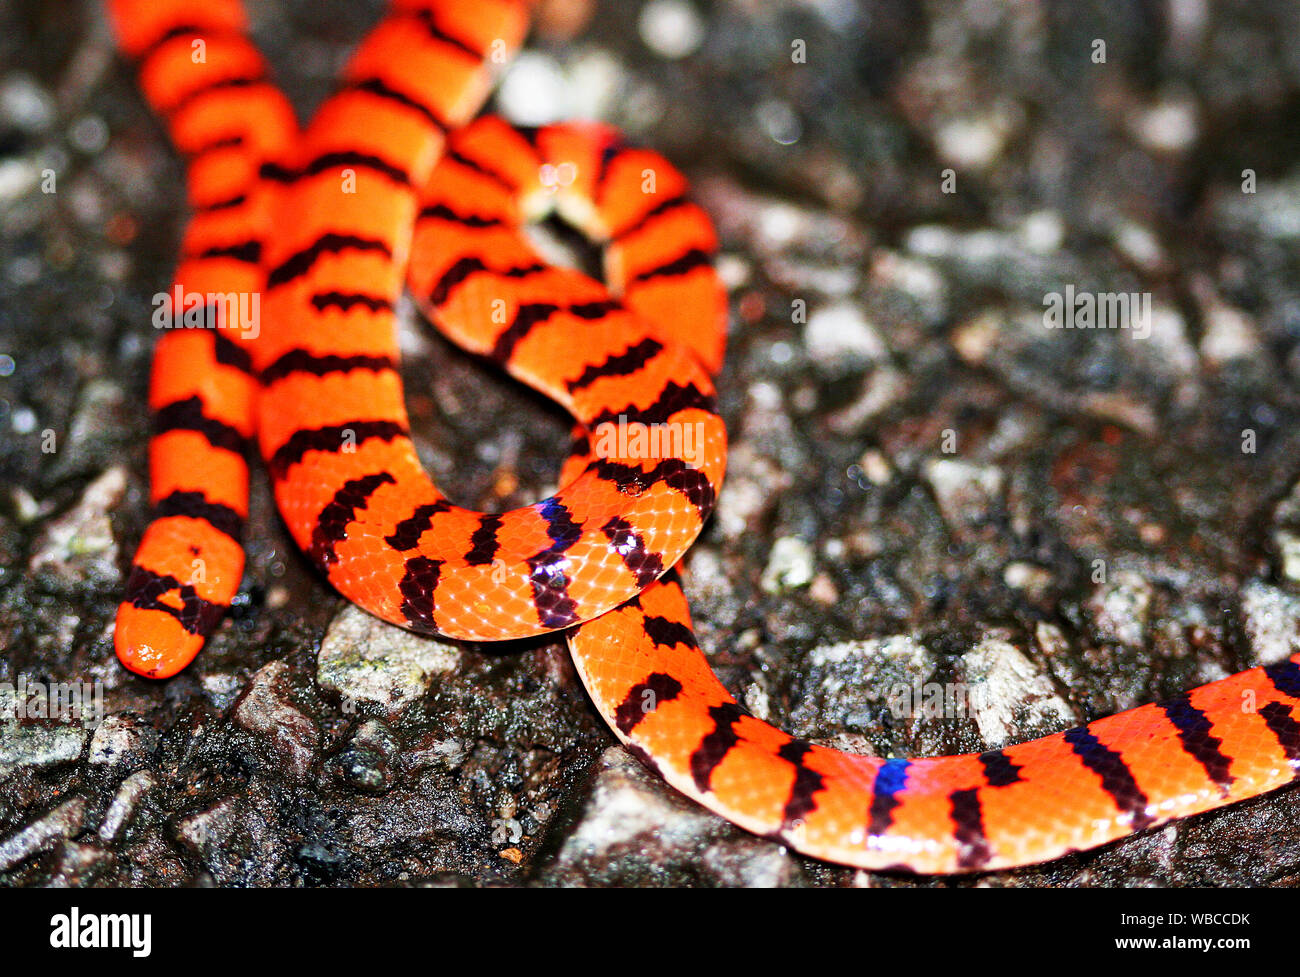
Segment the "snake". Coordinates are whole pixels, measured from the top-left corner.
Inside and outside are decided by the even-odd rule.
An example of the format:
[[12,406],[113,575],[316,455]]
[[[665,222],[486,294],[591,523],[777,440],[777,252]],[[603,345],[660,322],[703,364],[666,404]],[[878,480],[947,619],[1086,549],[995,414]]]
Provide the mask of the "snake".
[[[524,0],[395,0],[354,52],[334,93],[302,128],[255,44],[240,0],[105,0],[118,45],[135,66],[139,85],[185,163],[189,211],[173,288],[161,304],[150,386],[150,515],[117,610],[114,647],[124,667],[159,680],[184,670],[225,615],[241,584],[251,456],[262,456],[279,511],[294,540],[336,591],[377,617],[421,634],[483,642],[562,632],[592,704],[626,748],[676,790],[744,829],[817,859],[873,870],[935,874],[985,871],[1043,862],[1279,788],[1300,778],[1300,655],[1045,737],[967,755],[904,758],[857,755],[791,736],[750,713],[717,679],[694,634],[677,564],[711,515],[726,471],[726,435],[713,388],[727,341],[728,297],[713,265],[717,235],[682,174],[658,153],[628,145],[612,127],[588,121],[522,128],[479,112],[503,66],[528,36],[533,4]],[[404,405],[397,334],[400,302],[407,294],[443,335],[564,407],[576,422],[554,496],[505,513],[480,513],[451,504],[420,467]],[[603,281],[541,258],[526,229],[554,216],[602,251]]]

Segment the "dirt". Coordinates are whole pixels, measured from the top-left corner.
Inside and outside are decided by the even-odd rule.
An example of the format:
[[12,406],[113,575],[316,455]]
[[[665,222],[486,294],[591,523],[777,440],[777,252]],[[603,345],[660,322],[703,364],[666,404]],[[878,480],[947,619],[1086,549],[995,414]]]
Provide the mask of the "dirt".
[[[801,735],[858,750],[912,756],[981,749],[1044,734],[1295,653],[1300,612],[1300,494],[1294,494],[1300,411],[1300,46],[1300,6],[1286,2],[1014,4],[835,0],[685,4],[688,30],[664,31],[683,4],[557,4],[497,101],[511,116],[600,114],[680,165],[718,225],[734,314],[720,400],[733,444],[719,511],[685,562],[700,643],[729,689],[756,714]],[[1286,790],[1039,867],[950,881],[860,872],[816,862],[744,833],[667,788],[618,746],[585,696],[560,640],[477,646],[426,641],[372,620],[337,597],[291,545],[259,477],[249,524],[250,567],[231,617],[193,666],[166,683],[127,674],[112,655],[112,618],[147,511],[147,388],[153,294],[167,288],[185,215],[182,171],[92,3],[10,0],[0,15],[0,684],[75,683],[103,696],[83,722],[35,717],[0,723],[0,885],[1294,885],[1300,882],[1300,792]],[[411,315],[404,326],[404,376],[419,448],[430,472],[457,502],[493,511],[524,504],[552,491],[568,427],[560,413],[456,351]],[[321,99],[379,3],[266,2],[255,7],[256,34],[303,114]],[[1048,329],[1043,315],[1066,290],[1148,296],[1146,329]],[[985,705],[950,716],[898,716],[887,693],[916,681],[984,689]]]

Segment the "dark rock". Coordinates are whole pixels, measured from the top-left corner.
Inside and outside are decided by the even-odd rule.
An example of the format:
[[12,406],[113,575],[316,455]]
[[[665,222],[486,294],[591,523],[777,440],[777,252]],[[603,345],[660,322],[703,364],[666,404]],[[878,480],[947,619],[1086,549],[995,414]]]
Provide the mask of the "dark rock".
[[[589,24],[551,30],[507,83],[506,112],[598,114],[681,166],[718,226],[735,327],[718,397],[733,443],[717,513],[685,561],[696,632],[722,680],[751,710],[796,733],[854,750],[901,756],[983,748],[1160,698],[1300,648],[1300,505],[1293,485],[1299,437],[1300,182],[1295,147],[1296,7],[1277,0],[1224,0],[1156,30],[1147,4],[772,3],[691,4],[701,35],[678,48],[642,4],[599,3]],[[181,165],[86,6],[19,0],[0,7],[0,679],[103,683],[106,714],[97,728],[45,722],[0,723],[0,885],[524,885],[528,884],[875,885],[1295,885],[1300,879],[1298,793],[1290,789],[1044,866],[954,881],[865,873],[820,864],[748,835],[670,791],[621,752],[585,697],[560,640],[464,647],[410,636],[343,605],[287,538],[263,479],[254,478],[247,580],[232,614],[190,669],[166,683],[141,681],[115,664],[111,629],[124,569],[145,525],[151,296],[168,287],[187,214]],[[551,493],[568,419],[407,321],[402,369],[417,446],[436,481],[458,503],[498,512]],[[333,4],[328,19],[303,0],[250,4],[259,39],[297,108],[316,104],[380,3]],[[1150,295],[1151,331],[1045,329],[1043,296],[1066,288]],[[889,691],[916,684],[984,692],[962,716],[891,709]],[[1088,59],[1093,39],[1108,39],[1106,65]],[[791,61],[790,38],[807,41],[807,63]]]
[[315,761],[319,747],[320,731],[315,721],[299,709],[293,701],[290,667],[282,662],[272,662],[261,669],[253,676],[246,690],[234,707],[234,720],[238,725],[255,734],[268,745],[279,769],[292,780],[301,781],[307,776]]
[[797,859],[782,848],[762,842],[680,796],[619,747],[611,747],[599,759],[585,792],[578,798],[572,822],[564,825],[558,849],[538,864],[536,878],[541,884],[596,886],[656,885],[769,886],[800,884],[803,878]]

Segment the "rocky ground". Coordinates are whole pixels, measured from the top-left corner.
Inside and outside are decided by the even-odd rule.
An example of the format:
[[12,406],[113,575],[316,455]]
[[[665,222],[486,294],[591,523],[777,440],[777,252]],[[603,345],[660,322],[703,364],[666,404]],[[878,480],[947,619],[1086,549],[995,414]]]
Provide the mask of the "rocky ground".
[[[721,398],[733,444],[719,511],[688,559],[688,589],[703,645],[724,682],[755,713],[799,734],[861,751],[915,755],[982,749],[1043,734],[1295,653],[1300,612],[1300,492],[1293,492],[1300,422],[1300,45],[1300,6],[1280,0],[1086,2],[654,0],[650,3],[556,3],[498,95],[498,108],[526,123],[579,114],[607,117],[681,165],[719,225],[734,321]],[[1300,882],[1300,791],[1285,791],[1041,867],[950,881],[864,873],[821,864],[745,834],[666,788],[617,745],[587,701],[560,640],[481,648],[425,641],[372,620],[334,595],[292,547],[258,482],[248,575],[235,612],[195,665],[171,682],[148,682],[122,671],[111,652],[112,615],[146,512],[146,391],[152,294],[166,288],[185,213],[181,170],[112,48],[95,3],[10,0],[0,8],[0,682],[101,682],[105,716],[89,723],[0,722],[0,885],[1294,885]],[[408,399],[428,468],[458,502],[492,510],[524,504],[551,491],[567,429],[562,417],[411,322],[405,334]],[[320,98],[379,3],[294,1],[256,4],[257,34],[304,112]],[[1043,325],[1044,296],[1067,288],[1151,294],[1150,330],[1051,331]],[[979,689],[978,708],[956,718],[896,718],[887,691],[918,679]]]

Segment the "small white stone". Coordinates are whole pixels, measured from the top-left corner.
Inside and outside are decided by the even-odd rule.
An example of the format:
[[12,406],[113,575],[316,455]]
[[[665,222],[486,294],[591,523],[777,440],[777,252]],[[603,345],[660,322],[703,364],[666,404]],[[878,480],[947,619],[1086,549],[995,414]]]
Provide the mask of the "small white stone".
[[1164,262],[1164,252],[1157,238],[1150,228],[1135,221],[1125,220],[1119,226],[1114,235],[1115,244],[1125,256],[1147,270],[1155,270]]
[[38,130],[50,125],[54,117],[54,107],[52,98],[28,76],[21,73],[13,73],[0,88],[0,117],[21,129]]
[[761,578],[761,585],[764,590],[773,592],[805,586],[812,580],[814,568],[814,555],[810,545],[796,537],[782,537],[773,545],[767,566]]
[[60,839],[76,837],[81,831],[85,820],[86,799],[80,796],[73,796],[46,815],[32,822],[17,832],[0,842],[0,872],[6,871],[40,851],[47,849]]
[[946,300],[947,287],[943,276],[929,263],[909,258],[897,253],[881,250],[873,261],[871,269],[872,280],[882,286],[896,289],[925,305],[932,314],[942,308]]
[[767,382],[759,382],[752,384],[748,391],[752,408],[757,411],[775,411],[781,409],[783,400],[780,388],[774,384]]
[[937,149],[943,158],[957,167],[976,169],[983,169],[994,163],[1004,146],[1005,134],[994,120],[959,118],[950,121],[939,127],[935,135]]
[[119,465],[107,470],[86,488],[80,500],[69,510],[48,524],[36,543],[28,565],[32,572],[49,572],[69,580],[116,580],[120,574],[117,564],[118,547],[108,514],[115,508],[125,492],[127,481],[125,470]]
[[960,324],[953,333],[952,343],[959,356],[967,363],[976,365],[984,363],[995,349],[1003,333],[1004,317],[997,312],[990,310],[978,314],[974,317]]
[[1051,581],[1051,575],[1046,570],[1028,563],[1017,561],[1007,565],[1003,573],[1004,582],[1011,588],[1024,591],[1030,594],[1036,594],[1044,591]]
[[705,25],[692,4],[683,0],[651,0],[641,8],[638,20],[638,29],[641,37],[646,46],[662,57],[676,60],[690,56],[698,49],[705,35]]
[[[877,662],[877,671],[886,666],[904,674],[926,674],[930,668],[929,653],[923,644],[912,635],[897,634],[881,638],[863,639],[818,646],[808,653],[809,666],[822,667],[849,662],[859,658]],[[883,690],[867,690],[868,697],[878,697],[884,694]]]
[[738,255],[730,253],[723,253],[716,258],[715,266],[718,276],[728,290],[735,290],[747,284],[752,276],[752,267],[749,261]]
[[1201,356],[1210,364],[1221,365],[1234,360],[1242,360],[1254,358],[1259,353],[1260,343],[1253,321],[1246,314],[1231,306],[1215,301],[1205,312],[1205,326],[1200,345]]
[[0,163],[0,200],[12,200],[22,196],[32,190],[39,182],[39,171],[28,162],[20,159],[11,159]]
[[977,523],[991,512],[1001,495],[1004,482],[1003,472],[999,468],[955,458],[940,458],[927,460],[923,468],[924,476],[934,490],[942,515],[951,528]]
[[128,824],[144,795],[156,785],[155,776],[149,770],[142,770],[126,778],[119,788],[110,805],[98,830],[99,837],[108,842],[114,841]]
[[1192,145],[1198,136],[1196,104],[1189,99],[1170,99],[1162,102],[1137,114],[1131,124],[1136,136],[1144,145],[1153,150],[1174,152],[1186,149]]
[[758,233],[769,248],[778,249],[792,241],[798,233],[801,223],[801,215],[797,208],[790,205],[777,203],[763,208],[759,216]]
[[1182,50],[1191,50],[1200,41],[1209,22],[1208,0],[1169,0],[1168,13],[1171,47]]
[[237,675],[219,672],[203,676],[201,683],[205,692],[218,708],[225,708],[231,704],[243,688],[243,683]]
[[1155,589],[1143,575],[1130,571],[1118,571],[1109,584],[1099,585],[1088,598],[1087,606],[1092,615],[1095,629],[1102,639],[1133,647],[1143,643]]
[[16,516],[20,522],[26,524],[32,522],[46,511],[46,507],[40,503],[24,488],[16,485],[11,492],[11,499]]
[[6,776],[15,767],[42,769],[74,762],[79,756],[89,735],[88,731],[80,726],[68,724],[50,725],[27,725],[8,721],[13,708],[12,699],[6,707],[5,721],[0,721],[0,777]]
[[577,57],[571,64],[568,70],[571,117],[596,119],[606,117],[610,106],[616,98],[625,81],[624,73],[618,62],[606,52],[594,51]]
[[963,656],[962,665],[971,683],[969,702],[973,718],[986,745],[990,747],[1002,746],[1028,724],[1055,727],[1076,719],[1068,704],[1058,695],[1048,675],[1042,672],[1014,645],[995,637],[987,637]]
[[893,470],[887,458],[878,449],[869,449],[860,457],[859,464],[863,473],[872,484],[882,486],[888,483],[893,476]]
[[515,125],[536,126],[550,124],[568,115],[568,86],[560,66],[550,56],[532,52],[522,52],[515,60],[504,76],[498,91],[498,98],[503,114]]
[[1038,254],[1050,254],[1058,251],[1064,239],[1065,231],[1064,225],[1059,214],[1051,210],[1041,210],[1028,215],[1021,226],[1021,236],[1026,248]]
[[814,578],[809,589],[810,596],[819,603],[829,606],[834,604],[839,598],[839,591],[830,576],[825,573],[819,573]]
[[1300,650],[1300,637],[1297,622],[1300,622],[1300,600],[1290,594],[1254,579],[1242,589],[1240,602],[1244,631],[1250,643],[1255,664],[1267,665],[1279,662]]
[[956,235],[947,228],[936,225],[923,225],[914,228],[907,232],[904,238],[904,248],[914,254],[934,258],[943,257],[952,253],[956,245]]
[[1168,372],[1179,375],[1190,375],[1196,371],[1199,365],[1196,353],[1188,339],[1185,320],[1176,307],[1162,303],[1153,305],[1150,327],[1150,338],[1159,349],[1158,364]]
[[851,357],[873,361],[887,357],[887,348],[877,332],[868,322],[856,304],[851,302],[839,302],[816,310],[810,315],[805,328],[805,341],[809,354],[814,360],[825,363],[837,361],[844,357]]
[[352,605],[339,613],[331,623],[323,640],[318,658],[317,681],[322,687],[353,701],[374,703],[392,712],[400,710],[423,695],[434,676],[452,670],[460,660],[459,647],[413,634],[385,623]]
[[157,734],[152,728],[133,718],[122,716],[108,716],[100,723],[92,736],[87,761],[93,764],[110,765],[118,763],[150,750],[157,744]]

